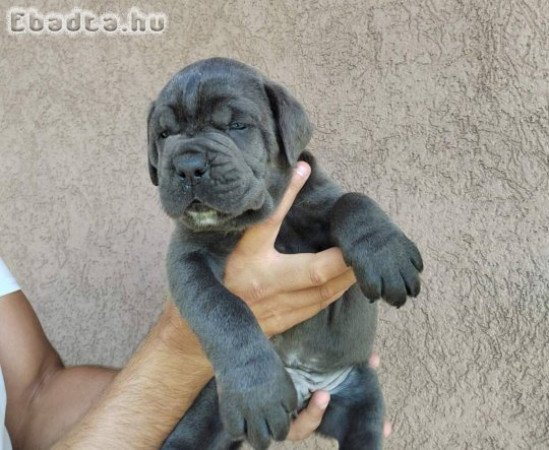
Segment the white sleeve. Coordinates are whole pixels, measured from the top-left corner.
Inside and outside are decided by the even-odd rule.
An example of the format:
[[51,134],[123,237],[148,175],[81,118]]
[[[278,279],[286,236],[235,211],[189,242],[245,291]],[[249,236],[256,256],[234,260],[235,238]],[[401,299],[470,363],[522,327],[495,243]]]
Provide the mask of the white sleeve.
[[0,450],[12,450],[11,443],[4,423],[5,421],[5,411],[7,399],[6,394],[4,382],[1,369],[0,367]]
[[12,450],[11,443],[5,425],[5,411],[7,400],[5,387],[1,369],[0,367],[0,450]]
[[[4,424],[5,420],[6,394],[4,382],[1,367],[0,369],[0,450],[11,450],[12,448],[8,434]],[[21,289],[18,284],[1,258],[0,259],[0,297]]]
[[[4,424],[5,420],[5,410],[7,401],[5,387],[1,367],[0,368],[0,450],[11,450],[12,448],[8,434]],[[21,289],[18,284],[1,258],[0,259],[0,297]]]
[[12,275],[2,259],[0,257],[0,297],[9,294],[18,290],[21,290],[17,282]]

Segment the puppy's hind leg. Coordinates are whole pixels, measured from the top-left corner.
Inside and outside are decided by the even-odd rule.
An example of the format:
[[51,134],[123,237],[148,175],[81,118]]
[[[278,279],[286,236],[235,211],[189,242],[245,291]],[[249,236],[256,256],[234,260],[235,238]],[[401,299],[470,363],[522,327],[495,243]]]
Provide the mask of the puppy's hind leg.
[[331,400],[318,431],[321,434],[337,439],[341,450],[378,450],[382,449],[384,408],[382,393],[375,372],[367,364],[354,369],[343,383],[336,391],[331,394]]
[[216,386],[215,380],[211,380],[201,392],[191,407],[182,418],[163,444],[160,450],[235,450],[241,447],[241,442],[234,442],[224,430],[220,419]]

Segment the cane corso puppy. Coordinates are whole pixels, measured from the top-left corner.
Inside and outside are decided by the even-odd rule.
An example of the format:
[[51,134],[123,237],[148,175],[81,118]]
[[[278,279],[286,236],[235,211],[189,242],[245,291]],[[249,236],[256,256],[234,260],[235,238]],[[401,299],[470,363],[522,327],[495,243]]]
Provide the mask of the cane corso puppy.
[[[284,440],[293,414],[304,407],[313,390],[324,389],[331,391],[331,401],[317,432],[337,439],[342,449],[381,449],[384,401],[375,374],[368,366],[376,327],[377,309],[376,299],[382,298],[395,307],[403,306],[408,296],[416,296],[420,289],[421,256],[414,244],[369,197],[356,193],[346,193],[323,172],[306,149],[312,130],[306,111],[286,89],[247,65],[229,59],[215,58],[193,63],[175,75],[153,103],[148,117],[149,166],[152,182],[158,186],[163,209],[176,222],[167,257],[169,288],[178,308],[197,335],[214,369],[215,379],[210,382],[164,444],[163,448],[199,450],[238,448],[244,439],[257,449],[265,449],[272,440]],[[286,217],[275,245],[281,253],[318,252],[333,246],[340,246],[346,262],[352,267],[358,281],[340,299],[314,317],[272,339],[267,339],[247,305],[223,286],[224,262],[247,227],[268,217],[280,201],[298,159],[309,162],[313,172]]]

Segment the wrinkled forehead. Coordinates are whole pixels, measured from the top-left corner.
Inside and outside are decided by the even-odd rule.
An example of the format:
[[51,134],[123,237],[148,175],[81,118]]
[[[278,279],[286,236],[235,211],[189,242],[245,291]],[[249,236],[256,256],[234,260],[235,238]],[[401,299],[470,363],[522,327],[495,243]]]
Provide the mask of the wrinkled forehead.
[[156,103],[160,110],[167,109],[174,114],[176,120],[187,121],[205,119],[224,122],[235,118],[241,120],[248,119],[263,122],[270,113],[269,101],[264,89],[263,79],[252,72],[242,71],[237,69],[229,70],[221,70],[184,70],[175,75],[160,93]]

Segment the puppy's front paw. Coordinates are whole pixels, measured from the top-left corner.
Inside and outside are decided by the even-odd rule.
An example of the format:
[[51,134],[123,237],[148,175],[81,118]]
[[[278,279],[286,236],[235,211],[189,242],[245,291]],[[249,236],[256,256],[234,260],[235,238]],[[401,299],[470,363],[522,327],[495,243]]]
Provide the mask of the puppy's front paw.
[[365,196],[355,193],[347,193],[340,198],[333,207],[331,220],[332,234],[337,245],[341,248],[346,262],[352,266],[363,294],[372,301],[382,297],[390,304],[399,307],[405,303],[407,295],[414,297],[418,295],[420,290],[420,281],[419,274],[423,269],[422,258],[416,246],[387,216],[374,201]]
[[271,439],[278,440],[284,440],[287,436],[290,424],[290,415],[297,407],[297,398],[295,388],[291,379],[280,362],[276,361],[259,367],[252,366],[248,368],[249,375],[245,375],[230,383],[218,384],[219,403],[221,417],[226,430],[233,438],[238,439],[246,437],[249,443],[256,449],[267,449]]
[[397,307],[402,306],[406,301],[407,296],[416,297],[420,291],[420,273],[423,269],[423,263],[421,255],[415,244],[410,240],[395,226],[391,224],[375,229],[370,229],[368,233],[355,240],[356,244],[348,249],[346,256],[353,268],[359,285],[364,295],[372,301],[382,297],[390,304]]

